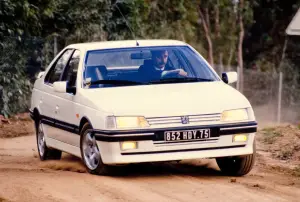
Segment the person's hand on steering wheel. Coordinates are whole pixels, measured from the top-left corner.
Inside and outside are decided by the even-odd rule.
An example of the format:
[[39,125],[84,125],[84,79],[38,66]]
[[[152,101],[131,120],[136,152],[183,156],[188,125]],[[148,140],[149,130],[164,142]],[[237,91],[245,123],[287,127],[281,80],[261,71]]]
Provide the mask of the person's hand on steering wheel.
[[180,76],[187,77],[187,71],[186,73],[183,69],[179,69],[178,75]]

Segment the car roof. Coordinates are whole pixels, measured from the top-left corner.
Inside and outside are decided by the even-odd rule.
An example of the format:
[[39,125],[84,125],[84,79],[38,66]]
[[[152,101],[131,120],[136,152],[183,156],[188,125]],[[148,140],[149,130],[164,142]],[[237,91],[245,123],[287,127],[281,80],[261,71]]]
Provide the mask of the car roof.
[[[83,49],[87,51],[92,50],[110,49],[119,48],[141,47],[156,46],[170,46],[187,45],[186,43],[181,41],[175,40],[163,40],[158,39],[154,40],[126,40],[112,41],[92,42],[83,43],[71,44],[65,48]],[[139,45],[138,47],[137,45],[137,41]]]

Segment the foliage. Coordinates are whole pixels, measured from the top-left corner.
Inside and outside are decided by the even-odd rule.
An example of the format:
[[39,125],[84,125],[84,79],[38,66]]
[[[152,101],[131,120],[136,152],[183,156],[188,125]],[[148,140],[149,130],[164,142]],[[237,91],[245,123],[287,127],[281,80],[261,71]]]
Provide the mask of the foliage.
[[0,104],[0,113],[7,117],[18,112],[22,112],[26,110],[28,103],[28,97],[31,91],[31,84],[28,77],[25,73],[25,69],[26,57],[23,57],[27,54],[23,49],[17,48],[24,45],[13,39],[9,38],[2,44],[1,52],[7,54],[0,54],[0,97],[1,95]]
[[267,61],[272,64],[266,66],[266,64],[263,68],[268,71],[272,70],[273,68],[278,69],[279,65],[281,61],[282,51],[284,44],[286,33],[285,35],[285,30],[297,11],[300,5],[300,0],[292,0],[288,1],[284,0],[255,0],[253,7],[253,25],[249,27],[245,37],[244,44],[244,58],[246,63],[250,66],[254,63],[259,63],[263,60]]
[[52,13],[52,6],[53,0],[34,0],[36,1],[28,0],[0,0],[0,40],[4,36],[17,36],[38,35],[41,33],[42,27],[42,23],[41,19],[43,19],[47,17],[51,17]]
[[[198,12],[198,8],[208,8],[211,35],[214,46],[214,63],[224,63],[224,65],[237,65],[237,59],[236,51],[238,40],[238,0],[192,0],[188,1],[180,0],[67,0],[0,0],[0,89],[2,100],[0,100],[0,114],[11,115],[26,108],[28,102],[31,85],[29,79],[42,67],[46,67],[54,57],[53,44],[54,35],[58,40],[58,51],[70,43],[93,41],[154,38],[159,39],[176,39],[184,41],[195,47],[205,57],[208,49],[201,19]],[[281,0],[251,0],[244,3],[243,16],[245,31],[244,50],[245,68],[250,67],[255,61],[263,72],[277,69],[281,60],[281,56],[284,39],[284,30],[294,15],[299,5],[300,0],[285,1]],[[289,65],[281,66],[287,71],[291,72],[298,62],[295,55],[290,53],[293,59],[288,60]],[[287,73],[284,79],[293,83],[293,91],[297,88],[295,81],[300,78]],[[291,103],[297,98],[289,98]],[[10,42],[6,36],[13,37]],[[128,26],[132,28],[133,34]]]
[[274,143],[279,136],[281,136],[281,135],[277,130],[276,132],[275,128],[265,128],[265,130],[264,128],[262,132],[263,134],[263,141],[268,144],[270,144]]
[[67,44],[76,42],[93,41],[102,41],[108,39],[108,32],[105,26],[109,26],[107,22],[108,22],[112,15],[111,5],[108,1],[90,0],[83,0],[79,1],[73,0],[69,0],[71,1],[66,1],[61,3],[60,8],[64,10],[60,13],[65,15],[70,28],[66,34],[67,38],[66,42]]

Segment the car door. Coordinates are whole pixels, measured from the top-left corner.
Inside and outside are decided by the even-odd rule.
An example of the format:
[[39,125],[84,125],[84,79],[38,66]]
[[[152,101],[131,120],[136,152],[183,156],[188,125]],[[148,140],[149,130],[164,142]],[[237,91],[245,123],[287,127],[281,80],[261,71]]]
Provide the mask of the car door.
[[74,50],[72,49],[67,49],[61,54],[53,64],[52,66],[45,77],[44,82],[41,89],[40,100],[40,113],[42,116],[42,121],[44,124],[44,129],[46,134],[48,138],[52,138],[57,140],[59,136],[60,135],[56,133],[55,126],[55,114],[54,114],[57,101],[57,97],[55,94],[53,87],[53,83],[60,80],[62,76],[63,71],[70,57]]
[[[78,134],[80,120],[79,119],[79,107],[77,104],[78,97],[76,92],[72,93],[56,93],[56,99],[54,117],[56,121],[56,126],[57,134],[59,134],[58,139],[62,142],[66,143],[72,146],[79,147],[80,137]],[[75,50],[72,55],[64,70],[64,72],[61,78],[61,81],[67,81],[67,86],[70,88],[76,89],[77,72],[80,59],[80,50]]]

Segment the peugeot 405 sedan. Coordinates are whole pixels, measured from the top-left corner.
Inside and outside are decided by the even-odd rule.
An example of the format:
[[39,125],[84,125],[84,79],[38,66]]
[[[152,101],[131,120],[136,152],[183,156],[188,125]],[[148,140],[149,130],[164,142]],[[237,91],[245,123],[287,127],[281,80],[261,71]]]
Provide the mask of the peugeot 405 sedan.
[[63,151],[81,158],[89,173],[103,175],[109,174],[112,168],[119,165],[147,162],[164,162],[206,158],[215,158],[220,170],[227,175],[240,176],[245,175],[251,171],[255,160],[255,134],[257,130],[257,124],[252,107],[246,97],[230,85],[238,80],[237,72],[225,72],[219,76],[203,57],[190,45],[180,41],[172,40],[128,40],[73,44],[66,47],[58,54],[44,71],[39,73],[33,88],[30,109],[31,116],[35,123],[38,152],[41,160],[54,159],[60,159]]

